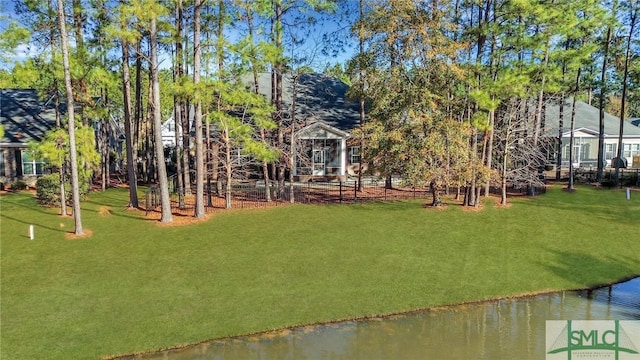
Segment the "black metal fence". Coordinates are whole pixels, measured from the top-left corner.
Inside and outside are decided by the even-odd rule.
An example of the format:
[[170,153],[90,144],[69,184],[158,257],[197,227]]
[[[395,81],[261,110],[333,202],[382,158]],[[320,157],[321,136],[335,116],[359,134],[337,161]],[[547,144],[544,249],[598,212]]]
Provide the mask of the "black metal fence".
[[[362,190],[358,189],[357,181],[344,181],[342,182],[327,182],[285,183],[285,187],[279,187],[276,182],[265,187],[264,182],[240,182],[232,184],[230,191],[230,208],[238,209],[270,207],[293,203],[316,204],[351,204],[361,202],[421,199],[426,199],[432,196],[428,188],[421,188],[405,186],[399,181],[394,181],[391,189],[385,186],[384,181],[380,182],[371,181],[363,183]],[[172,211],[180,214],[189,215],[195,212],[195,188],[189,194],[170,186],[170,194]],[[227,208],[226,185],[222,183],[220,187],[205,185],[204,198],[205,210],[209,212]],[[146,211],[151,211],[160,206],[160,194],[157,186],[151,186],[146,193]],[[508,190],[510,194],[522,195],[541,194],[547,190],[543,187],[537,187],[533,190],[525,186],[510,186]],[[495,194],[500,194],[500,189],[492,187],[490,191]],[[449,188],[448,194],[456,194],[457,188]],[[444,190],[440,193],[446,194]]]
[[[631,169],[619,168],[619,186],[640,186],[640,168],[635,168]],[[597,178],[597,169],[591,169],[577,168],[574,173],[574,181],[582,183],[595,183]],[[615,169],[609,168],[610,169],[605,169],[600,185],[608,187],[613,187],[617,185],[616,180]]]

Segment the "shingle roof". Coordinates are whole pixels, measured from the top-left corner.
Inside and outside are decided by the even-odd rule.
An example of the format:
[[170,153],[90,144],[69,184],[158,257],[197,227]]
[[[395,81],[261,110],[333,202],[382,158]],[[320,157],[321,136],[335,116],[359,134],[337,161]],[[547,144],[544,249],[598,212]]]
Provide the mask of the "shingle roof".
[[[308,124],[317,121],[322,121],[340,130],[347,131],[354,129],[359,125],[359,104],[348,99],[346,95],[348,85],[337,79],[321,74],[303,74],[298,77],[296,82],[291,74],[285,74],[283,78],[283,99],[285,110],[288,115],[292,104],[295,83],[296,100],[296,118]],[[259,77],[260,92],[271,100],[271,75],[263,72]],[[249,86],[253,86],[253,78],[244,82]]]
[[26,144],[32,141],[42,141],[46,132],[54,128],[56,124],[54,105],[49,103],[44,104],[40,101],[36,90],[28,89],[2,89],[0,92],[0,123],[4,128],[4,137],[0,139],[0,144]]
[[[597,134],[599,130],[599,109],[584,102],[580,101],[576,101],[576,111],[574,128],[578,129],[582,128],[591,130]],[[551,104],[546,106],[545,118],[546,130],[556,135],[558,131],[559,115],[559,104]],[[620,123],[619,118],[605,112],[604,117],[604,131],[606,137],[618,137]],[[563,112],[564,116],[562,132],[569,132],[573,98],[565,99]],[[623,136],[640,137],[640,127],[633,126],[630,122],[625,121],[623,128]]]

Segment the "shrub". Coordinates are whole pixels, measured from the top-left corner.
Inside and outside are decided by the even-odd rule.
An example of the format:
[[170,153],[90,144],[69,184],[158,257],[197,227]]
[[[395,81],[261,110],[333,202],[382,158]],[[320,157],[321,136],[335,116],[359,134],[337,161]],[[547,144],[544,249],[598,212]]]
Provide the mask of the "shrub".
[[5,189],[4,183],[0,182],[0,191],[4,191]]
[[40,177],[36,182],[36,199],[38,203],[44,206],[52,206],[60,204],[59,193],[59,174],[51,174]]
[[635,186],[640,183],[638,177],[639,176],[638,173],[637,173],[626,176],[621,179],[622,186]]
[[26,182],[22,180],[15,180],[11,185],[11,189],[15,191],[22,190],[24,190],[28,188],[28,186]]

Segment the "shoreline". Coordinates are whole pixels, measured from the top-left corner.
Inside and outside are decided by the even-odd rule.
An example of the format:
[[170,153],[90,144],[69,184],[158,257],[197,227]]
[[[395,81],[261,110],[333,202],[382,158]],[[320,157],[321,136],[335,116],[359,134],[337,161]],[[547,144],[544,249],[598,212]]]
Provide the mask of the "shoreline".
[[362,322],[388,319],[401,316],[444,310],[460,306],[473,305],[477,305],[506,300],[512,300],[566,292],[592,291],[631,281],[635,279],[640,278],[640,274],[634,274],[609,283],[598,284],[590,287],[560,290],[543,290],[506,296],[441,305],[380,314],[362,316],[358,317],[337,319],[304,324],[294,325],[242,334],[210,339],[191,343],[181,344],[164,348],[119,355],[111,355],[99,358],[102,360],[132,360],[139,356],[148,355],[168,351],[185,349],[207,343],[231,341],[251,337],[260,337],[270,335],[279,335],[297,329],[318,327],[349,322]]

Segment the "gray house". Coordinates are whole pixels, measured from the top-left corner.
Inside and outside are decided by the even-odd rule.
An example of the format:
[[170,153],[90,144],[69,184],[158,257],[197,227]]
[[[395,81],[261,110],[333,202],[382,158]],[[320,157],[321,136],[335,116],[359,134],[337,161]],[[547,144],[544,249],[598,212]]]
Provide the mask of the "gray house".
[[[359,102],[348,100],[347,95],[348,85],[335,78],[320,74],[304,74],[296,75],[288,74],[283,77],[283,95],[285,122],[295,123],[296,131],[295,136],[301,149],[296,152],[295,166],[293,175],[297,180],[304,181],[316,179],[331,180],[343,180],[360,162],[360,146],[356,143],[351,143],[349,131],[359,126]],[[261,74],[258,83],[260,93],[271,100],[271,74]],[[245,84],[251,88],[255,86],[252,79],[246,79]],[[295,103],[295,112],[292,111]]]
[[[293,174],[296,180],[305,181],[316,179],[329,180],[342,180],[359,168],[360,158],[360,147],[355,142],[351,144],[349,131],[359,126],[359,104],[347,98],[348,85],[337,79],[321,74],[303,74],[299,75],[285,74],[283,78],[283,109],[285,126],[289,127],[292,123],[296,129],[295,136],[299,147],[296,152]],[[162,124],[163,146],[168,147],[175,147],[176,126],[172,116]],[[270,73],[260,73],[258,81],[259,92],[271,101],[272,78]],[[255,83],[252,76],[247,76],[243,80],[244,85],[251,90],[255,89]],[[194,112],[190,111],[190,124]],[[295,104],[295,112],[291,111]],[[195,131],[191,127],[190,132]]]
[[[599,129],[599,109],[581,101],[576,101],[576,110],[573,134],[574,136],[572,159],[574,167],[597,168]],[[640,167],[640,127],[634,126],[632,122],[625,121],[623,125],[622,157],[626,159],[629,167]],[[617,156],[618,136],[620,132],[620,122],[618,117],[605,113],[604,120],[604,158],[607,162],[607,166],[611,166],[612,159]],[[571,131],[570,125],[572,108],[572,99],[566,98],[563,110],[562,143],[562,151],[563,167],[568,166],[569,162],[569,151]],[[545,135],[551,137],[558,137],[559,131],[558,127],[559,121],[559,104],[546,106],[546,120]]]
[[28,144],[33,141],[37,142],[42,140],[47,132],[56,126],[56,116],[53,101],[40,101],[36,90],[12,89],[1,89],[0,94],[0,123],[4,129],[4,136],[0,140],[0,182],[5,183],[21,179],[32,183],[36,177],[43,174],[43,163],[31,158],[28,151]]

